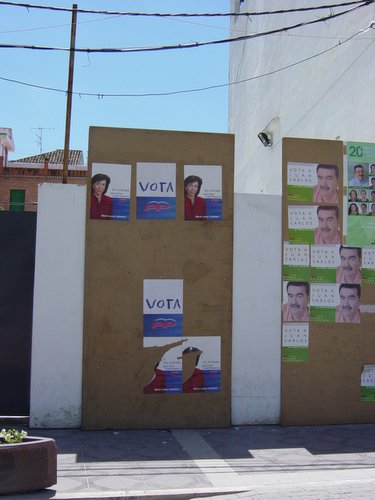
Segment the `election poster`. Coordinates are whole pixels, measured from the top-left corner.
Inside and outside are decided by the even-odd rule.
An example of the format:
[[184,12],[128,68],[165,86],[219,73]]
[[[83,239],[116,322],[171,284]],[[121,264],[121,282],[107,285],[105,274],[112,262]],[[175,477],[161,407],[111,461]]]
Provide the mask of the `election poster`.
[[310,313],[310,321],[317,322],[354,323],[360,323],[360,310],[361,288],[361,284],[352,284],[343,283],[339,284],[311,284]]
[[316,207],[310,206],[288,205],[288,239],[291,244],[314,244],[314,233],[315,229],[318,225],[318,221],[316,213]]
[[288,241],[284,241],[283,248],[283,281],[310,281],[310,252],[309,245],[291,245]]
[[287,362],[308,362],[309,333],[309,323],[284,323],[282,329],[282,361]]
[[311,282],[320,283],[336,283],[336,270],[340,264],[339,245],[311,245]]
[[148,373],[149,379],[143,389],[143,394],[161,394],[182,393],[182,359],[181,354],[182,350],[181,346],[183,341],[181,338],[162,337],[154,338],[144,338],[143,347],[144,347],[143,366],[143,370]]
[[347,209],[347,244],[351,246],[375,247],[375,143],[347,142],[347,149],[346,164],[347,162],[346,182],[348,193],[346,211]]
[[144,351],[144,361],[149,375],[149,379],[143,389],[143,394],[188,393],[201,393],[220,392],[221,388],[221,336],[195,336],[180,338],[163,337],[153,338],[149,337],[145,338],[143,343]]
[[349,187],[362,188],[369,188],[371,185],[371,177],[375,175],[375,143],[347,142],[347,184]]
[[368,364],[363,366],[361,377],[361,393],[360,397],[361,401],[370,402],[375,402],[375,364]]
[[335,284],[319,284],[315,283],[311,285],[310,310],[310,320],[313,322],[327,322],[334,323],[336,320],[336,308],[339,304],[339,285]]
[[176,163],[153,163],[137,162],[136,203],[137,219],[150,220],[172,220],[176,219]]
[[183,326],[183,280],[179,279],[145,279],[143,283],[143,331],[144,337],[178,337],[182,336]]
[[315,206],[303,205],[288,205],[288,239],[290,244],[309,244],[332,245],[341,243],[341,236],[340,211],[338,205],[319,205]]
[[362,284],[368,284],[375,285],[375,248],[362,248]]
[[184,219],[187,221],[196,220],[194,221],[211,220],[222,220],[222,166],[216,165],[184,165]]
[[123,164],[97,163],[93,163],[92,168],[90,206],[90,219],[103,220],[107,220],[128,221],[130,212],[131,165]]
[[287,162],[287,201],[298,202],[337,204],[338,202],[340,177],[338,165],[321,163],[322,164],[310,163]]
[[187,337],[182,349],[182,362],[183,366],[182,387],[182,393],[218,392],[221,390],[221,337],[217,336],[196,336],[192,337]]

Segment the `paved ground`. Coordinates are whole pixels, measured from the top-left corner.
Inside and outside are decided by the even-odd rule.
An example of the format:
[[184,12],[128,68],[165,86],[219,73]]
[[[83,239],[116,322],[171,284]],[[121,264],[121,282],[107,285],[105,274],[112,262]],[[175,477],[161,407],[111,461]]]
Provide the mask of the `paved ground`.
[[0,496],[4,500],[30,500],[125,499],[184,499],[197,498],[278,500],[283,499],[375,499],[375,424],[304,427],[256,426],[235,427],[222,429],[89,431],[71,430],[49,430],[29,431],[29,434],[52,437],[56,440],[58,449],[58,481],[56,485],[44,491],[32,494]]

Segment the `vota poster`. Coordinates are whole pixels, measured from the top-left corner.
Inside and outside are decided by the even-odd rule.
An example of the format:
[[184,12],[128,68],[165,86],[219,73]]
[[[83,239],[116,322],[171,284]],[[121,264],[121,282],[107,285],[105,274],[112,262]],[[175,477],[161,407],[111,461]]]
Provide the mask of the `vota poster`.
[[288,241],[284,241],[283,250],[283,281],[303,281],[307,282],[310,281],[310,249],[309,245],[291,245]]
[[212,165],[213,166],[201,165],[184,165],[184,220],[222,220],[222,166]]
[[131,165],[126,164],[92,163],[92,174],[90,186],[91,190],[90,205],[90,219],[128,221],[130,212]]
[[144,338],[143,346],[145,350],[153,353],[153,356],[144,356],[144,362],[149,362],[149,380],[143,388],[143,394],[149,394],[182,393],[182,363],[181,348],[182,338],[158,337],[160,338]]
[[143,325],[144,337],[181,337],[183,329],[183,280],[179,279],[145,279],[143,289],[144,293],[143,300]]
[[341,243],[340,210],[337,205],[319,205],[315,206],[293,205],[288,205],[288,239],[290,244],[309,244],[332,245]]
[[375,285],[375,248],[362,248],[362,284],[368,284]]
[[309,333],[309,323],[283,323],[282,334],[282,360],[285,362],[308,362]]
[[217,336],[213,337],[207,336],[186,337],[182,346],[182,393],[219,392],[221,389],[221,337]]
[[[340,281],[342,273],[340,271],[340,245],[311,245],[311,282],[320,283],[335,283]],[[345,269],[348,267],[347,257],[344,254],[345,260]],[[353,254],[357,254],[355,250]],[[348,272],[345,270],[345,275]],[[350,269],[352,265],[350,264]]]
[[369,365],[364,365],[362,370],[361,379],[361,398],[360,396],[361,401],[375,402],[375,364]]
[[150,220],[174,220],[176,217],[176,163],[149,163],[137,162],[137,184],[136,193],[137,219]]
[[332,164],[318,164],[304,163],[288,162],[287,169],[287,200],[290,201],[336,204],[338,203],[339,177],[339,169],[338,165]]

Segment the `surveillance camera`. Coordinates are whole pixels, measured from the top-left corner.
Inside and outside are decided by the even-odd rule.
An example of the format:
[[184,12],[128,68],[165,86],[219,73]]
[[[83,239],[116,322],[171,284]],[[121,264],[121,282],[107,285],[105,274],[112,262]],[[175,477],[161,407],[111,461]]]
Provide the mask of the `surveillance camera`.
[[265,147],[271,147],[272,145],[272,136],[263,131],[258,134],[258,137],[262,143]]

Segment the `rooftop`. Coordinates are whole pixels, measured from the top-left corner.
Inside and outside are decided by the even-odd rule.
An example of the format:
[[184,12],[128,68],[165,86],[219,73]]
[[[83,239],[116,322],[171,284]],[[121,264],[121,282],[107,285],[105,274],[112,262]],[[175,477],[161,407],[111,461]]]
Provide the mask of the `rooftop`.
[[[62,149],[57,149],[57,150],[44,153],[41,153],[37,155],[26,157],[19,159],[9,161],[9,164],[14,163],[43,163],[47,159],[49,160],[49,164],[63,164],[64,150]],[[84,165],[84,161],[83,154],[82,150],[69,150],[69,159],[68,161],[69,165]]]

